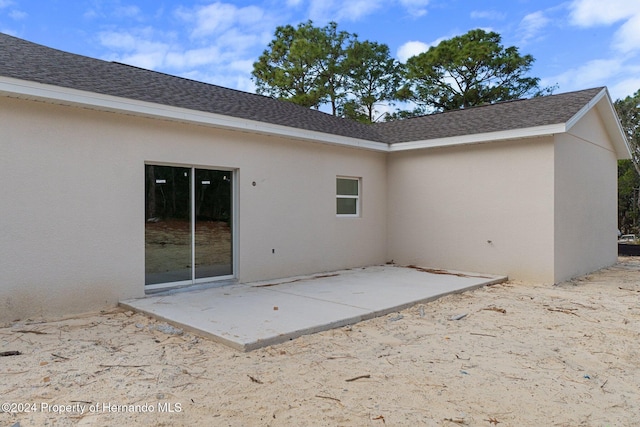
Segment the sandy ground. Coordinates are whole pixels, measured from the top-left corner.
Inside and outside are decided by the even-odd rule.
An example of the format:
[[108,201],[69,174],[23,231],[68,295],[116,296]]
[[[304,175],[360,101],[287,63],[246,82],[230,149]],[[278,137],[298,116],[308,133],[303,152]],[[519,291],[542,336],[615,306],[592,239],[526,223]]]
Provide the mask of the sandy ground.
[[19,351],[20,355],[0,357],[0,401],[13,403],[0,412],[0,426],[132,425],[301,426],[637,426],[640,419],[640,258],[621,258],[616,266],[557,286],[511,282],[455,295],[366,322],[305,337],[249,353],[241,353],[138,314],[119,310],[57,321],[41,322],[25,321],[0,329],[0,352]]

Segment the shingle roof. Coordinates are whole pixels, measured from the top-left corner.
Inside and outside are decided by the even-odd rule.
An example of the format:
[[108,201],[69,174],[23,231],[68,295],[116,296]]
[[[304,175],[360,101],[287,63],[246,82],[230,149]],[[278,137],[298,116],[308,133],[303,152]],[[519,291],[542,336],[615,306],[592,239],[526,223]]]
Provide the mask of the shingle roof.
[[565,123],[600,92],[601,88],[502,103],[453,111],[393,122],[366,125],[267,97],[231,89],[117,63],[95,59],[50,48],[0,33],[0,75],[29,81],[200,111],[273,124],[378,142],[393,143],[433,139]]
[[494,104],[451,111],[398,121],[377,124],[378,131],[383,134],[386,142],[393,143],[444,138],[467,135],[511,130],[564,123],[568,121],[592,99],[604,89],[602,87],[580,91],[528,99],[503,102]]
[[41,83],[178,107],[309,130],[378,141],[378,137],[372,127],[355,121],[340,118],[315,110],[271,98],[156,72],[114,62],[103,61],[50,48],[0,33],[0,75]]

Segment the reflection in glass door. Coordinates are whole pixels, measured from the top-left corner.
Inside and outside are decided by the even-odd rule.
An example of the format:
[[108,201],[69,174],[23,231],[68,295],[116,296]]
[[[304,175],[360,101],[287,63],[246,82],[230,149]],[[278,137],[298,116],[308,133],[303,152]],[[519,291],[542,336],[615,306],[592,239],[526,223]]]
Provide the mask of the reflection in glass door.
[[232,248],[231,215],[232,198],[231,171],[195,169],[195,234],[194,238],[195,256],[195,279],[232,275]]
[[192,279],[191,268],[192,257],[191,246],[191,223],[190,194],[191,172],[190,168],[146,165],[146,212],[145,235],[145,265],[146,273],[145,284],[187,281]]
[[233,275],[232,216],[232,171],[225,171],[166,166],[145,165],[146,177],[145,268],[145,283],[149,289],[190,284]]

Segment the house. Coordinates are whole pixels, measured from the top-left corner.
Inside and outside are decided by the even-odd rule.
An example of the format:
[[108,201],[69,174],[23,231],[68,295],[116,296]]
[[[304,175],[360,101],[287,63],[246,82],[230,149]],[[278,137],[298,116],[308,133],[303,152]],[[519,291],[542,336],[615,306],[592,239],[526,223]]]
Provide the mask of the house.
[[554,283],[613,264],[617,258],[617,159],[628,158],[630,153],[606,88],[600,88],[466,109],[395,122],[365,125],[265,97],[129,66],[59,51],[6,35],[0,35],[0,310],[0,323],[31,316],[51,316],[89,311],[166,288],[208,282],[247,282],[392,262],[507,275],[514,279]]

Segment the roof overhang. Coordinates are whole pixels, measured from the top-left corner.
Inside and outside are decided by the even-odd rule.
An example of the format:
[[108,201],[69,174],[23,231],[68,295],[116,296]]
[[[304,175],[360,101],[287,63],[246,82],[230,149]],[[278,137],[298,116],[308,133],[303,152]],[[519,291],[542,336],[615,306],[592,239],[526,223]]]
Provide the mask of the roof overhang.
[[108,95],[0,76],[0,94],[10,97],[42,101],[58,105],[77,106],[96,110],[113,112],[180,122],[251,133],[283,137],[347,147],[371,150],[381,152],[391,152],[475,144],[548,136],[567,132],[595,106],[602,118],[606,129],[613,143],[618,159],[631,158],[630,149],[607,90],[605,88],[566,123],[510,130],[390,144],[280,125],[207,112]]
[[565,123],[486,133],[482,133],[434,139],[396,143],[390,146],[390,152],[454,146],[472,144],[477,144],[537,137],[545,137],[568,132],[590,111],[595,108],[603,121],[605,129],[613,145],[614,150],[618,159],[631,159],[631,154],[629,145],[610,97],[607,89],[603,88],[598,94]]
[[595,108],[603,121],[605,129],[612,143],[618,159],[631,159],[631,153],[627,138],[623,129],[619,118],[607,89],[603,88],[595,97],[572,117],[566,124],[566,131],[569,132],[573,126],[577,124],[588,112]]
[[194,124],[238,131],[284,137],[342,146],[386,152],[389,150],[389,144],[308,130],[212,113],[125,98],[51,85],[0,76],[0,94],[11,97],[41,101],[59,105],[76,106],[102,111],[106,111]]
[[390,152],[445,147],[473,144],[479,144],[500,141],[549,136],[567,131],[564,124],[524,128],[512,130],[484,133],[425,140],[397,143],[390,145]]

